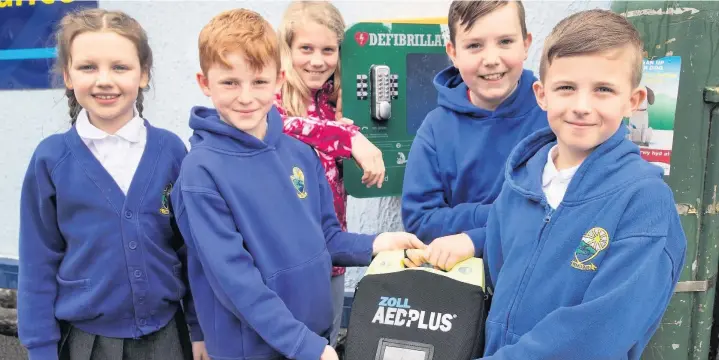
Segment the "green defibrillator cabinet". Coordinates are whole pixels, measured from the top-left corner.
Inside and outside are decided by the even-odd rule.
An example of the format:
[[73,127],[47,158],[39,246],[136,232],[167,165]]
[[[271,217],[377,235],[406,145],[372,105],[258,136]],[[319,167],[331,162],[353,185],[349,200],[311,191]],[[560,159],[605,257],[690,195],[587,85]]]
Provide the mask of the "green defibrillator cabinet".
[[719,176],[719,1],[614,1],[611,6],[612,10],[625,16],[641,32],[645,54],[642,85],[647,87],[648,99],[628,122],[631,140],[638,144],[645,159],[664,168],[666,182],[672,187],[688,243],[685,266],[669,307],[656,333],[643,353],[643,359],[681,360],[686,359],[714,360],[718,331],[714,324],[716,286],[719,252],[719,203],[717,197]]
[[341,72],[343,115],[354,121],[362,133],[382,151],[386,172],[385,181],[381,189],[374,187],[368,188],[361,183],[362,171],[354,161],[344,161],[344,183],[349,195],[360,198],[394,196],[401,195],[404,172],[411,144],[418,129],[428,112],[435,108],[437,101],[437,93],[433,85],[434,75],[451,64],[445,50],[448,33],[445,19],[423,19],[364,22],[355,24],[348,29],[342,45],[342,68]]

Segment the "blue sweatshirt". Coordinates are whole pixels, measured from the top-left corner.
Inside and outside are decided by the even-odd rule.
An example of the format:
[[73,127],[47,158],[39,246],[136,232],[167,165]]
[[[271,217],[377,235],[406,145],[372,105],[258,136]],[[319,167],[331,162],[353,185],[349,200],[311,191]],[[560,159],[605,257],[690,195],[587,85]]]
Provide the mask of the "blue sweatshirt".
[[626,130],[622,126],[612,137],[598,147],[584,160],[571,180],[563,200],[553,211],[543,194],[541,181],[549,150],[557,142],[554,134],[547,128],[523,140],[511,154],[507,164],[505,184],[489,215],[484,252],[484,257],[494,294],[486,325],[485,359],[565,360],[638,359],[659,324],[669,302],[685,261],[686,241],[676,209],[672,191],[664,181],[662,169],[641,159],[638,147],[625,138]]
[[[59,320],[66,321],[86,332],[108,337],[133,338],[152,333],[162,328],[173,318],[187,290],[183,278],[184,246],[181,237],[172,231],[168,199],[170,190],[179,173],[181,162],[187,152],[184,143],[175,135],[146,123],[148,142],[126,196],[83,142],[74,127],[65,133],[53,135],[43,140],[33,154],[22,186],[20,219],[18,317],[20,341],[28,348],[30,359],[58,359]],[[190,315],[188,323],[195,317]]]
[[537,130],[547,126],[546,113],[538,107],[532,88],[535,78],[531,71],[526,70],[522,73],[517,89],[493,112],[476,107],[470,102],[467,87],[456,68],[450,66],[435,77],[434,84],[438,92],[438,107],[428,114],[418,131],[411,147],[404,177],[402,201],[402,219],[406,230],[417,235],[423,242],[428,243],[438,237],[455,234],[466,231],[475,242],[475,248],[481,250],[480,236],[469,230],[484,227],[491,205],[499,194],[502,185],[504,165],[511,150],[522,139]]
[[195,131],[190,140],[192,148],[182,165],[180,177],[172,195],[180,229],[187,242],[190,281],[208,353],[213,359],[258,360],[284,357],[303,360],[318,360],[328,342],[326,338],[333,321],[330,276],[332,264],[347,266],[367,265],[371,259],[374,236],[343,233],[335,214],[331,191],[318,156],[311,147],[282,133],[282,122],[279,112],[273,107],[268,115],[268,130],[262,141],[223,122],[212,108],[194,107],[191,114],[190,127]]

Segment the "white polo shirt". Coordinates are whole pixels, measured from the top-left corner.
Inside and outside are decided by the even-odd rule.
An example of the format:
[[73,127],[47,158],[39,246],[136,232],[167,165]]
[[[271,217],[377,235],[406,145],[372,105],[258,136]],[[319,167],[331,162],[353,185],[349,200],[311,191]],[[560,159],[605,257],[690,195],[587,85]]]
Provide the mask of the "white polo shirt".
[[542,178],[542,188],[549,205],[554,209],[556,209],[563,199],[569,184],[572,178],[581,164],[574,167],[562,170],[557,170],[553,160],[556,159],[557,144],[550,149],[547,157],[547,161],[544,168]]
[[114,134],[109,134],[91,124],[85,109],[82,109],[77,118],[75,126],[80,137],[93,154],[115,181],[122,191],[127,194],[129,188],[144,151],[147,139],[147,130],[144,124],[144,120],[135,113],[134,117],[124,126]]

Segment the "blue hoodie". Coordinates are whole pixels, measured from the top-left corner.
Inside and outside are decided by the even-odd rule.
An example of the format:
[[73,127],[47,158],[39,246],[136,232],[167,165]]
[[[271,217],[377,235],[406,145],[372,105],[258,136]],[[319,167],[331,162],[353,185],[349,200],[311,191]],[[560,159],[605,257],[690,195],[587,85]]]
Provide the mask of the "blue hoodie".
[[672,191],[663,180],[663,170],[641,159],[638,147],[625,138],[626,130],[622,128],[592,152],[582,163],[573,177],[562,201],[555,211],[549,206],[542,190],[541,181],[549,150],[557,142],[554,134],[548,129],[536,133],[521,142],[508,158],[505,184],[489,215],[486,231],[484,257],[494,294],[486,325],[485,359],[554,359],[573,360],[638,359],[659,324],[671,297],[685,260],[686,240],[676,209]]
[[214,359],[256,360],[282,358],[318,360],[328,342],[326,338],[333,321],[330,279],[332,263],[347,266],[367,265],[371,261],[373,236],[346,233],[342,231],[334,211],[331,191],[317,155],[311,147],[282,133],[282,119],[274,106],[268,115],[268,129],[263,141],[222,122],[215,110],[196,106],[191,113],[190,126],[194,131],[191,150],[183,162],[172,198],[180,228],[188,247],[188,271],[199,320],[208,353]]
[[[528,135],[548,125],[545,112],[538,107],[532,87],[536,79],[531,71],[523,70],[517,89],[493,112],[476,107],[470,102],[467,87],[456,68],[450,66],[435,77],[434,84],[438,91],[438,107],[428,114],[418,131],[411,148],[404,178],[402,201],[402,215],[404,226],[408,231],[415,234],[426,244],[438,237],[455,234],[484,226],[490,209],[502,186],[504,165],[513,147]],[[480,236],[475,234],[478,230],[466,232],[475,242],[475,248],[481,250]]]

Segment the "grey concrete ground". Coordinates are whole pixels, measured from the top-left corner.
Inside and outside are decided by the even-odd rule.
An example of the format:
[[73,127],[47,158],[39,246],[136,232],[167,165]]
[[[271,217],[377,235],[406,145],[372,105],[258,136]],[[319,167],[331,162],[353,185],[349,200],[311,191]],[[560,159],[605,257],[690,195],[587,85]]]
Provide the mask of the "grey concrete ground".
[[8,336],[0,335],[0,360],[22,360],[29,359],[25,350],[20,344],[17,338]]
[[20,344],[16,336],[17,332],[17,324],[16,303],[17,298],[15,290],[5,289],[0,289],[0,360],[23,360],[28,358],[26,351]]

